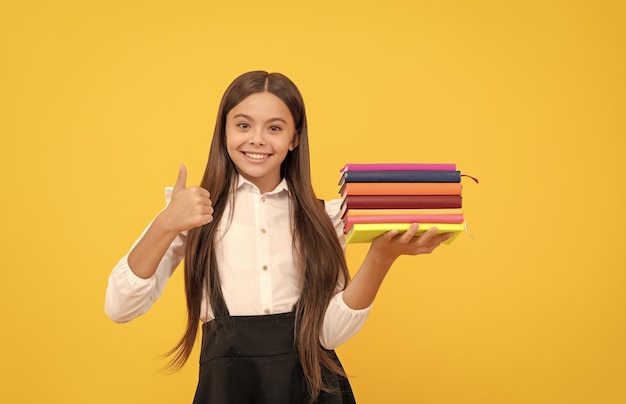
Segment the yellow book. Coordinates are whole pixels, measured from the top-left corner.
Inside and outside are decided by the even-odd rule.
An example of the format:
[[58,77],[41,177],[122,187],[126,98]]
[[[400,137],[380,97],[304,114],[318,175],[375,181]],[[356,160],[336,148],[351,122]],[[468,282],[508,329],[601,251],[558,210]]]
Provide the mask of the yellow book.
[[[402,234],[408,230],[411,225],[410,223],[356,223],[349,228],[346,237],[347,243],[369,243],[375,238],[391,230],[396,229]],[[465,223],[419,223],[417,235],[420,235],[432,227],[437,227],[439,233],[455,233],[452,237],[443,243],[449,244],[463,231],[465,231]]]

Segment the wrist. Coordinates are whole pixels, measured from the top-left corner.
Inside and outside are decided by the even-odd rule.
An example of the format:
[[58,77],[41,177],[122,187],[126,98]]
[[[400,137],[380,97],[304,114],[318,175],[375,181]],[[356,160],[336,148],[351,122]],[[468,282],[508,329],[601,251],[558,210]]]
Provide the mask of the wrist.
[[376,270],[387,272],[390,268],[394,262],[397,257],[385,253],[375,248],[370,248],[367,254],[367,259]]
[[156,229],[155,230],[164,236],[171,235],[178,235],[181,231],[174,226],[170,218],[166,209],[159,214],[157,216],[154,221],[152,226]]

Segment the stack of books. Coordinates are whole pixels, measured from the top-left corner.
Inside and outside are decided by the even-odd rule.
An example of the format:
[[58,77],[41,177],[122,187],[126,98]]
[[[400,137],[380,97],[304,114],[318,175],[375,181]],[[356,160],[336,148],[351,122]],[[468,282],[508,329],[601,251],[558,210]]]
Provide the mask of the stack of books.
[[393,229],[397,229],[401,233],[407,231],[412,223],[419,223],[418,235],[432,227],[436,227],[440,233],[453,232],[454,236],[445,242],[450,243],[466,228],[462,210],[462,196],[461,173],[456,168],[456,164],[394,164],[384,163],[382,164],[348,164],[340,170],[339,192],[343,200],[341,209],[347,243],[361,243],[370,242],[375,238]]

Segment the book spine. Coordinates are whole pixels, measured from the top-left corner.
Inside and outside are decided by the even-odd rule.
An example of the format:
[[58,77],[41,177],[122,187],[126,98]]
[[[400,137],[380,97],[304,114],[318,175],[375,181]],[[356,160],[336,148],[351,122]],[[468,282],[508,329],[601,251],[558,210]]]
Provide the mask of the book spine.
[[347,225],[358,223],[418,223],[422,222],[429,223],[463,223],[464,220],[463,215],[434,215],[412,216],[396,215],[398,216],[349,216],[344,220]]
[[[411,224],[397,223],[378,223],[374,224],[355,224],[348,229],[346,233],[346,243],[356,243],[371,242],[374,238],[379,236],[390,230],[395,229],[402,233],[408,230]],[[447,244],[461,232],[464,230],[464,223],[459,224],[429,223],[420,223],[418,229],[417,234],[420,234],[435,226],[438,230],[438,233],[449,232],[456,233],[452,238],[445,242]]]
[[376,183],[359,182],[355,183],[346,183],[340,190],[342,196],[349,195],[461,195],[462,189],[461,183],[395,183],[391,182],[383,183]]
[[463,223],[464,221],[463,215],[435,215],[409,216],[400,215],[396,216],[349,216],[344,221],[344,233],[354,224],[373,223],[458,223]]
[[456,170],[456,164],[435,164],[413,163],[389,163],[367,164],[351,163],[353,164],[346,164],[339,172],[350,171],[384,171],[413,170],[432,171],[430,170],[448,171],[452,171]]
[[343,174],[342,178],[343,182],[349,183],[356,182],[370,182],[374,183],[379,182],[390,182],[407,183],[411,182],[422,183],[457,183],[461,182],[461,175],[460,171],[443,171],[439,170],[411,171],[401,170],[403,171],[348,171]]
[[461,208],[446,208],[442,209],[351,209],[343,212],[344,217],[349,216],[371,216],[378,215],[376,216],[386,215],[390,216],[399,215],[409,216],[428,215],[461,215],[463,213]]
[[406,209],[429,208],[462,208],[462,199],[461,195],[348,195],[344,198],[343,205],[348,209]]

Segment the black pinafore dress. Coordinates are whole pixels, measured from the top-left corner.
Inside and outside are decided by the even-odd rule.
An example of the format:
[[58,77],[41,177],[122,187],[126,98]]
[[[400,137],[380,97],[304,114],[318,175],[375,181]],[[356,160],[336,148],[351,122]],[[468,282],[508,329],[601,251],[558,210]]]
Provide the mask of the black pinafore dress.
[[[295,346],[294,335],[295,312],[279,314],[251,316],[229,316],[223,297],[219,296],[214,303],[221,306],[216,312],[228,313],[202,325],[202,344],[200,358],[199,380],[193,404],[308,404],[310,397]],[[336,389],[338,393],[321,392],[314,402],[318,404],[356,404],[348,379],[322,368],[324,383]],[[327,351],[328,355],[341,366],[339,360],[334,351]]]

